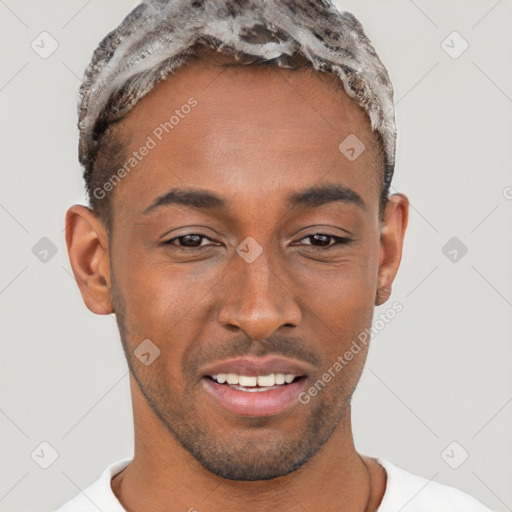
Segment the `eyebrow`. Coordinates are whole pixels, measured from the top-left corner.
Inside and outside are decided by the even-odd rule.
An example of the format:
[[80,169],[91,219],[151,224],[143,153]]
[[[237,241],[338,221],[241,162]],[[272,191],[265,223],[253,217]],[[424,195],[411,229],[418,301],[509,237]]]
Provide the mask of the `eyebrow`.
[[[332,183],[312,187],[293,193],[287,197],[287,207],[292,208],[296,207],[311,208],[318,207],[333,202],[339,202],[347,204],[354,204],[366,212],[366,206],[360,195],[352,189],[337,183]],[[229,207],[225,198],[207,190],[201,189],[183,189],[173,188],[164,194],[157,197],[150,206],[145,209],[142,214],[147,215],[153,212],[157,209],[163,206],[172,204],[206,210],[211,209],[225,210]]]

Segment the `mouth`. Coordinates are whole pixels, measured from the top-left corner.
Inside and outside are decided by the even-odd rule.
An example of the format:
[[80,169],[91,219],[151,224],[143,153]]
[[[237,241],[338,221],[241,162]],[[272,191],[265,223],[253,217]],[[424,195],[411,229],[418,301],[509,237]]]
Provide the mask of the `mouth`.
[[232,374],[214,374],[204,376],[202,381],[205,388],[222,408],[234,414],[249,417],[258,417],[275,415],[288,409],[298,402],[298,397],[305,387],[306,375],[282,374],[272,374],[256,376],[251,376]]
[[202,369],[202,376],[201,380],[204,388],[214,399],[214,405],[222,410],[241,416],[250,417],[259,417],[276,415],[298,404],[298,397],[305,387],[308,375],[313,369],[310,365],[275,355],[270,354],[265,357],[246,356],[217,363]]

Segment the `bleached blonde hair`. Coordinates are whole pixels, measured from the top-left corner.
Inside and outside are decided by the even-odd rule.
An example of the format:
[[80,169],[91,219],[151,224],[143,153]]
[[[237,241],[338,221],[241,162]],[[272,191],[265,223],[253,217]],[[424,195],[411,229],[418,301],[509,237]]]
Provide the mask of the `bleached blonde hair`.
[[[83,165],[86,187],[93,209],[105,211],[105,201],[94,200],[90,192],[101,180],[101,170],[95,169],[98,152],[109,145],[101,142],[109,128],[124,118],[141,98],[148,94],[156,85],[198,53],[200,47],[208,47],[230,55],[244,65],[252,62],[294,69],[299,60],[316,70],[333,74],[340,79],[347,94],[365,110],[371,122],[372,130],[378,134],[383,148],[385,170],[382,179],[381,205],[386,201],[394,170],[395,160],[396,133],[392,86],[387,71],[366,35],[360,22],[350,13],[334,5],[328,0],[144,0],[125,17],[121,24],[100,42],[85,72],[79,95],[79,161]],[[110,145],[112,150],[119,154],[119,146]]]

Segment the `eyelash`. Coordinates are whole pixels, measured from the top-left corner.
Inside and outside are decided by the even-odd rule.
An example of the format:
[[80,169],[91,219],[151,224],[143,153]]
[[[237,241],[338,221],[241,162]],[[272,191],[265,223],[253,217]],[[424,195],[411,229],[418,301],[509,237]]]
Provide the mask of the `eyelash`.
[[[353,240],[346,237],[342,237],[335,235],[331,233],[321,232],[317,232],[303,237],[301,240],[312,237],[316,235],[326,236],[331,238],[335,240],[335,243],[324,247],[318,247],[311,244],[305,244],[310,246],[311,248],[317,250],[327,250],[337,246],[346,245],[350,244]],[[191,247],[181,246],[173,244],[172,242],[188,236],[195,235],[213,241],[212,239],[205,234],[200,232],[192,232],[194,233],[189,233],[175,237],[161,244],[165,246],[169,246],[187,251],[188,250],[192,251],[205,249],[207,246]]]

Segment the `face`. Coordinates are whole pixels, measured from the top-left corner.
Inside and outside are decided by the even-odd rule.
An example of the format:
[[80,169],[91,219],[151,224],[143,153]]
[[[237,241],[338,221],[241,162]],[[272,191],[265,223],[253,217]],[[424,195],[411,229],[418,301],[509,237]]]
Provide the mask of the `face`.
[[[212,365],[244,356],[278,356],[301,365],[300,391],[308,390],[348,350],[358,335],[371,325],[378,286],[390,287],[399,263],[406,214],[403,196],[391,204],[382,233],[378,215],[380,158],[374,150],[375,139],[365,112],[328,78],[309,71],[217,66],[196,61],[161,83],[141,101],[119,127],[119,136],[127,138],[128,159],[135,150],[141,159],[113,190],[114,227],[106,257],[110,266],[104,270],[103,292],[116,316],[130,371],[153,413],[172,436],[207,469],[222,477],[237,480],[262,480],[285,475],[302,466],[323,446],[336,428],[345,428],[349,422],[350,400],[366,359],[366,347],[306,404],[294,399],[287,407],[264,413],[228,410],[211,390],[212,380],[203,374]],[[337,147],[353,133],[367,148],[352,162]],[[147,366],[136,356],[138,347],[145,347]],[[101,296],[99,283],[88,290]],[[162,125],[173,116],[172,127]]]

